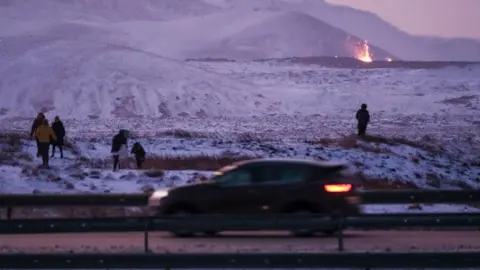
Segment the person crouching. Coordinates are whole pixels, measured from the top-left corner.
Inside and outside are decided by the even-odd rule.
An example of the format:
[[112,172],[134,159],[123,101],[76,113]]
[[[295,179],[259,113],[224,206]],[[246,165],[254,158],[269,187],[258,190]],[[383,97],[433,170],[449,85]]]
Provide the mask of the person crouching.
[[39,127],[37,127],[35,131],[35,135],[39,143],[39,153],[42,158],[42,165],[46,167],[50,166],[49,165],[49,147],[52,140],[56,142],[57,138],[53,130],[49,125],[48,119],[44,119],[42,123]]
[[131,153],[135,155],[137,169],[142,169],[143,164],[145,160],[146,153],[144,149],[140,143],[138,142],[136,142],[133,146],[131,150]]

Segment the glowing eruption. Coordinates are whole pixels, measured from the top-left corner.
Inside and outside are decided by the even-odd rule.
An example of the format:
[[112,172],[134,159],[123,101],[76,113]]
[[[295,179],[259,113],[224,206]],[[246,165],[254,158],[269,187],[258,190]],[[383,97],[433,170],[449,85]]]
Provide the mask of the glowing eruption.
[[388,57],[384,59],[388,62],[392,62],[392,59]]
[[367,41],[365,39],[364,43],[360,49],[358,49],[356,54],[355,58],[361,61],[371,63],[369,62],[373,62],[372,55],[369,50],[370,49]]

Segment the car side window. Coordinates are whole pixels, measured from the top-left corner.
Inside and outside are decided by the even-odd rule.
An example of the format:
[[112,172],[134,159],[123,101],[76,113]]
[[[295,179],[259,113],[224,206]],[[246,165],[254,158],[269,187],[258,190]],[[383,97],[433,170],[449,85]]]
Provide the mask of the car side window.
[[276,165],[272,165],[257,167],[255,170],[255,174],[254,183],[259,184],[278,184],[282,183],[286,184],[291,183],[306,182],[311,176],[312,170],[307,166],[284,164],[280,164]]
[[252,174],[250,170],[244,168],[240,168],[225,173],[225,174],[215,177],[215,182],[221,185],[222,186],[241,186],[248,185],[252,183]]

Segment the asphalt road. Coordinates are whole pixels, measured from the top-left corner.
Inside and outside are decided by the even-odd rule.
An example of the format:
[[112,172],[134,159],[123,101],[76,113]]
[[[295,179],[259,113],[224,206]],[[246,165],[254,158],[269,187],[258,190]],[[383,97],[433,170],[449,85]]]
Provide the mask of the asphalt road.
[[[166,233],[151,233],[149,239],[149,248],[155,252],[331,252],[337,250],[338,240],[334,237],[320,236],[309,238],[297,238],[281,232],[229,232],[216,237],[175,238]],[[344,241],[345,251],[417,251],[480,250],[480,231],[346,231]],[[27,235],[0,235],[0,252],[64,252],[142,252],[144,247],[144,233],[86,233],[84,234],[49,234]]]

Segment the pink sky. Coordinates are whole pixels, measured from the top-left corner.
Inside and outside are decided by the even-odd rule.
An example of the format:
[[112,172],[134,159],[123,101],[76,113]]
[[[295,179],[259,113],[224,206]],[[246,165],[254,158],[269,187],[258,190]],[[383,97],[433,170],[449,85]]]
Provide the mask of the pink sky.
[[370,11],[376,14],[385,20],[405,31],[413,34],[430,35],[446,37],[471,37],[480,39],[480,0],[325,0],[330,3],[346,5],[359,9]]

